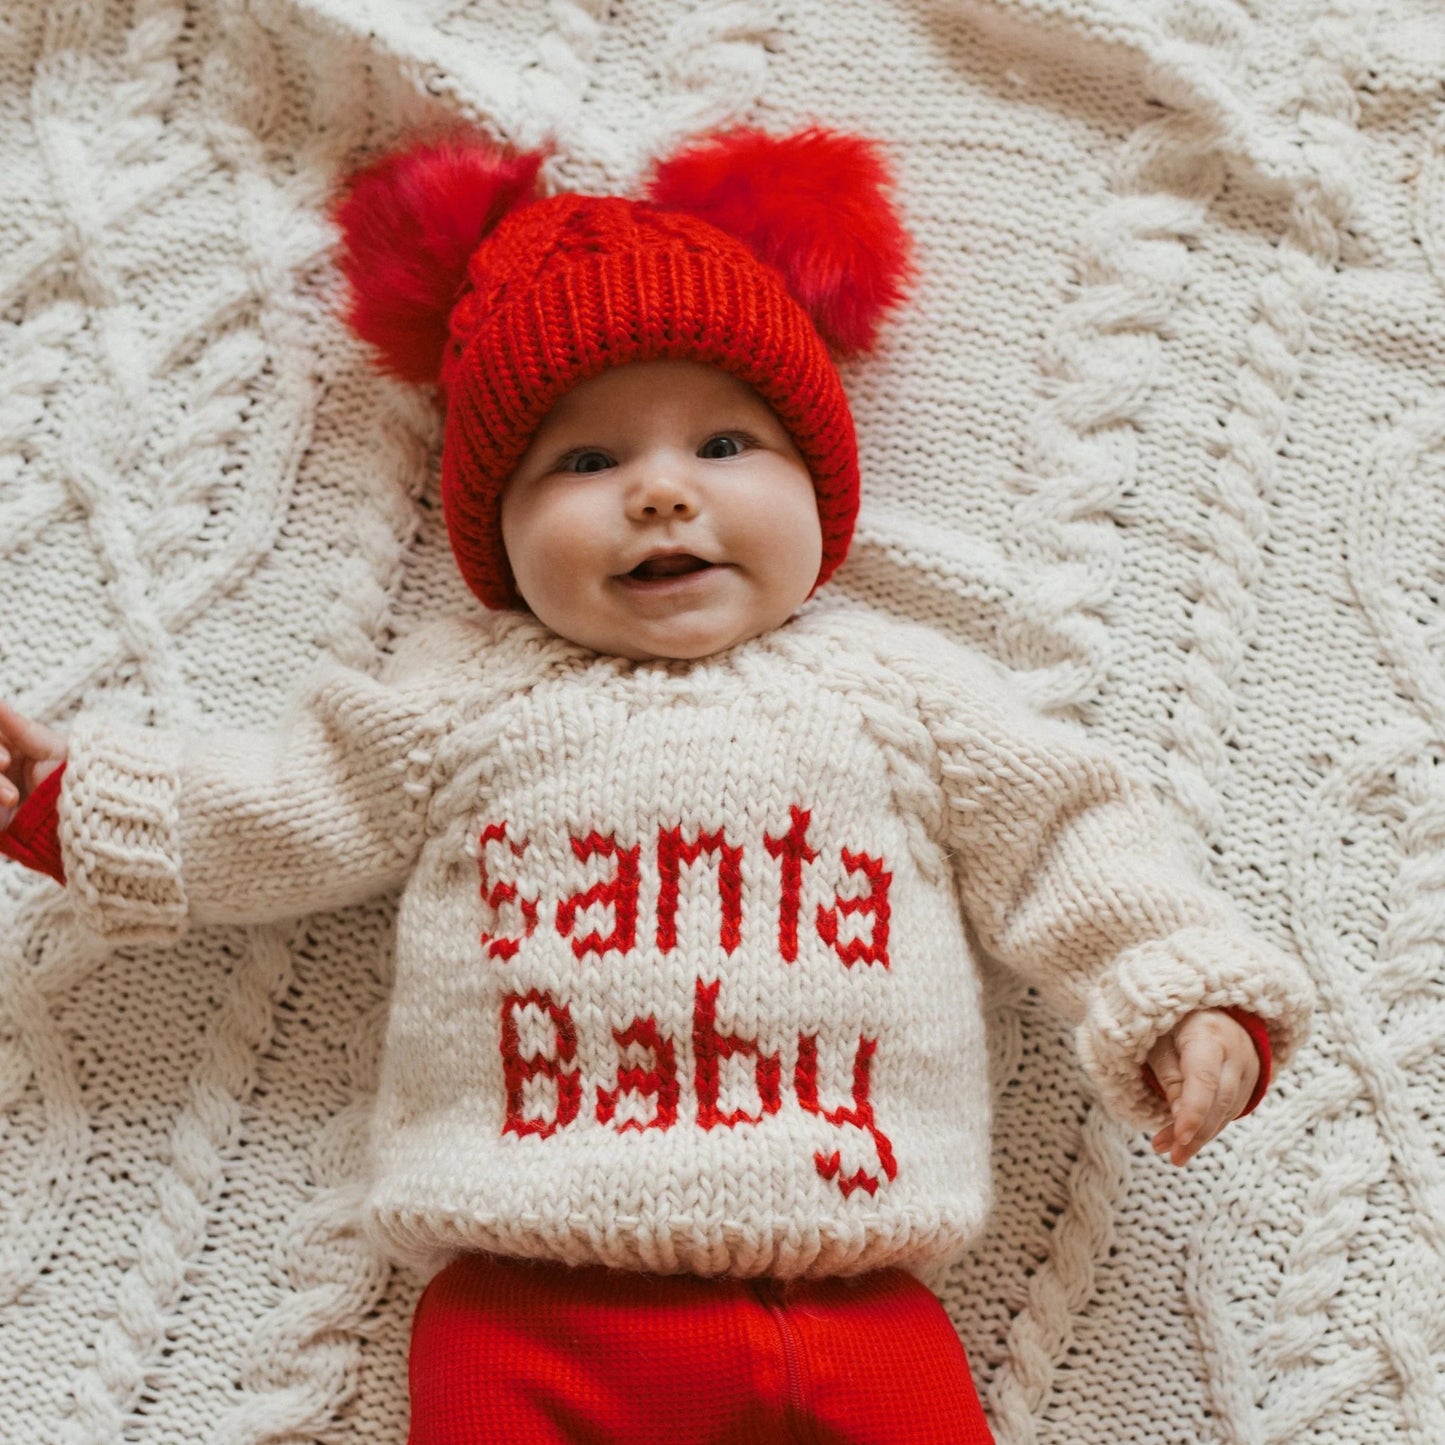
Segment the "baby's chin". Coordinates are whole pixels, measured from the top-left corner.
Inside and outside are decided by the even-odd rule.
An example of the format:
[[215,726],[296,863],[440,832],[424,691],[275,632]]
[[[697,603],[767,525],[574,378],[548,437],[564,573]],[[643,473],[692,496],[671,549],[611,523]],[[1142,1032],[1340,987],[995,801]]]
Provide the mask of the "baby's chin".
[[664,629],[640,635],[631,631],[615,634],[597,634],[569,639],[600,653],[639,662],[662,661],[695,661],[719,654],[760,635],[776,624],[727,629],[679,630],[674,634]]
[[636,661],[695,661],[718,655],[784,625],[807,599],[801,586],[763,588],[752,584],[744,568],[716,566],[707,572],[702,582],[651,590],[605,585],[597,587],[550,588],[534,599],[527,599],[534,615],[556,635],[600,654]]
[[778,617],[744,618],[711,618],[688,614],[672,618],[611,624],[597,619],[561,626],[544,617],[540,619],[568,641],[599,653],[639,662],[662,661],[695,661],[716,655],[757,637],[787,621],[792,612]]

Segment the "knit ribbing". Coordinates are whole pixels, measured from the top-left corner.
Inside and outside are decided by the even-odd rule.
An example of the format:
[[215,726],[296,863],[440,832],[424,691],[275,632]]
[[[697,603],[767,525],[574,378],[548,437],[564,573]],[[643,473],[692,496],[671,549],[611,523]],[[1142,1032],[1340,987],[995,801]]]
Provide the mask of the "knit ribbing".
[[178,778],[173,749],[154,738],[112,724],[77,728],[59,807],[63,859],[69,886],[83,917],[95,932],[122,943],[173,937],[184,925],[188,904],[180,873]]

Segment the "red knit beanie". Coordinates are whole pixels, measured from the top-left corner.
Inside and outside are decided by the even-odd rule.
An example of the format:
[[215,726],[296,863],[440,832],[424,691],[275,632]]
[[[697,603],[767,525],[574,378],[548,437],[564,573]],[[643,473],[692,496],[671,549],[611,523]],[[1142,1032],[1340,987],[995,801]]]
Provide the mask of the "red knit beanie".
[[521,605],[500,537],[502,489],[544,418],[564,393],[610,367],[643,360],[688,359],[719,366],[758,391],[789,431],[814,480],[823,539],[820,585],[845,558],[858,508],[858,467],[852,418],[828,345],[843,353],[867,349],[884,312],[900,298],[908,269],[908,240],[889,198],[891,179],[876,146],[864,139],[813,129],[779,140],[755,131],[737,131],[694,145],[658,168],[644,201],[566,194],[534,200],[540,154],[512,154],[476,141],[418,145],[384,158],[356,175],[336,211],[342,234],[341,265],[353,289],[349,320],[356,333],[379,348],[383,368],[409,381],[441,381],[447,401],[441,494],[452,548],[469,587],[491,609]]

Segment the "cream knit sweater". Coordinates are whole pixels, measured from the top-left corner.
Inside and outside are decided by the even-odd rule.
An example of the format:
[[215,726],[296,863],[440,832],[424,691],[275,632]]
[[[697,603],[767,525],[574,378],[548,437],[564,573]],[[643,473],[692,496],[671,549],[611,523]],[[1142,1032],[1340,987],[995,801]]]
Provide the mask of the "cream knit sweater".
[[336,665],[316,682],[277,737],[184,737],[85,720],[76,728],[59,811],[69,885],[89,925],[116,942],[170,937],[191,921],[256,922],[344,904],[404,884],[397,934],[397,971],[374,1135],[376,1170],[366,1215],[392,1253],[423,1261],[468,1248],[637,1269],[788,1276],[935,1264],[961,1252],[979,1232],[989,1203],[989,1096],[975,947],[1010,965],[1076,1026],[1079,1054],[1111,1109],[1139,1126],[1162,1119],[1139,1068],[1152,1042],[1193,1008],[1236,1005],[1264,1019],[1282,1064],[1306,1028],[1311,989],[1297,964],[1251,936],[1223,896],[1200,885],[1176,857],[1154,799],[1079,734],[1029,713],[997,666],[914,629],[822,604],[772,635],[697,663],[638,664],[588,653],[517,614],[448,620],[411,636],[380,680]]

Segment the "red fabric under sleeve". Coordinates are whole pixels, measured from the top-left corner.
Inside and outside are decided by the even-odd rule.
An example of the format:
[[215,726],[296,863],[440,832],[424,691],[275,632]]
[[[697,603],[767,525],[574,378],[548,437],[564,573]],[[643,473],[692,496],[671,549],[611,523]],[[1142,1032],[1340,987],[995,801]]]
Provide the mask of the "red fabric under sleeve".
[[0,854],[65,884],[65,878],[58,833],[58,803],[65,767],[64,763],[44,779],[31,793],[15,814],[8,829],[0,835]]
[[[1271,1049],[1267,1030],[1262,1020],[1244,1010],[1230,1007],[1222,1010],[1243,1027],[1250,1036],[1258,1056],[1259,1071],[1255,1087],[1246,1105],[1236,1117],[1241,1118],[1253,1111],[1263,1098],[1271,1081],[1272,1063]],[[1167,1102],[1167,1095],[1150,1065],[1146,1062],[1142,1067],[1145,1081],[1154,1093]]]

